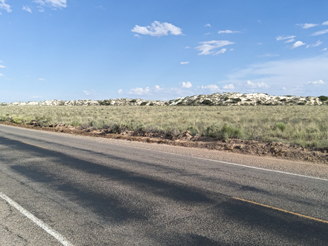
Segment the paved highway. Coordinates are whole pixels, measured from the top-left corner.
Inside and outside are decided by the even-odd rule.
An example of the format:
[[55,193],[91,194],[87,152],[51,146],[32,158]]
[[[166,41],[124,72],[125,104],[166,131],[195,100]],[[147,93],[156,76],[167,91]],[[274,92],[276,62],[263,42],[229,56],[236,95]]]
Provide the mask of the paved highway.
[[[158,145],[157,149],[138,148],[132,143],[114,140],[85,137],[31,130],[0,125],[0,245],[328,245],[328,179],[314,175],[297,174],[244,165],[244,163],[227,163],[204,158],[192,157],[188,155],[167,153],[158,149],[167,147]],[[322,167],[322,173],[327,171]]]

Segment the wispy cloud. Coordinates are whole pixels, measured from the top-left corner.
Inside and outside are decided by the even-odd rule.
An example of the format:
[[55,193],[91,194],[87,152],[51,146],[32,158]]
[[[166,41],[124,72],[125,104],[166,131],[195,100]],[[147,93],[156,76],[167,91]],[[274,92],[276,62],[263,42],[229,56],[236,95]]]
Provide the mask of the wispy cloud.
[[225,85],[224,84],[223,89],[226,89],[231,90],[235,88],[236,87],[232,84],[227,84],[229,85]]
[[278,57],[279,55],[280,54],[275,54],[267,53],[263,55],[258,56],[261,57]]
[[206,27],[211,27],[211,25],[209,23],[204,26]]
[[312,36],[316,36],[321,35],[328,33],[328,29],[323,30],[319,31],[318,31],[312,34]]
[[130,31],[137,33],[145,35],[156,36],[158,37],[163,36],[170,35],[168,34],[175,35],[182,35],[182,29],[172,24],[165,22],[161,23],[157,21],[155,21],[150,25],[152,26],[141,26],[137,25]]
[[307,84],[311,84],[316,86],[325,84],[326,83],[322,80],[318,80],[316,81],[311,81],[307,82]]
[[0,73],[0,77],[3,77],[4,75]]
[[201,86],[200,88],[204,90],[217,91],[221,90],[220,89],[217,85],[213,84],[211,85]]
[[37,79],[40,81],[46,81],[46,79],[42,78]]
[[320,46],[323,42],[319,40],[314,44],[310,45],[307,45],[306,49],[307,48],[312,47],[316,47]]
[[320,51],[327,51],[327,48],[325,48]]
[[134,88],[129,91],[128,94],[141,95],[151,94],[150,93],[150,88],[148,87],[144,88],[146,89],[140,88],[136,87],[138,88]]
[[[67,0],[35,0],[33,1],[41,6],[48,6],[46,5],[50,6],[55,9],[60,8],[66,8],[67,6]],[[41,12],[44,12],[42,11],[38,10]]]
[[305,43],[301,41],[296,41],[291,47],[291,49],[294,49],[302,46],[306,44],[307,43]]
[[182,88],[191,88],[192,86],[191,82],[182,82],[181,85]]
[[289,36],[277,36],[276,39],[278,41],[289,39],[293,39],[297,36],[291,35]]
[[[328,80],[328,72],[327,68],[328,60],[328,55],[325,53],[322,55],[310,58],[302,59],[293,59],[273,61],[256,64],[251,65],[245,69],[240,70],[234,73],[227,75],[228,80],[220,81],[220,83],[230,83],[244,85],[246,89],[250,87],[245,86],[245,81],[251,80],[250,81],[257,84],[262,82],[270,86],[271,91],[279,90],[283,87],[287,87],[290,92],[292,92],[308,94],[303,86],[309,81]],[[323,86],[321,93],[328,93],[328,89]]]
[[256,82],[258,83],[251,82],[249,79],[246,83],[246,87],[253,88],[269,88],[269,87],[266,83],[262,82]]
[[222,48],[222,49],[218,51],[215,53],[213,54],[215,55],[222,54],[226,52],[228,50],[226,48]]
[[219,33],[217,34],[227,34],[240,33],[240,31],[225,30],[221,30],[217,32]]
[[120,88],[118,91],[119,94],[122,94],[123,92],[122,88],[121,90]]
[[32,13],[32,12],[31,8],[27,6],[23,6],[22,10],[23,8],[23,10],[28,12],[31,13]]
[[6,68],[6,66],[0,64],[0,68]]
[[318,26],[318,24],[309,23],[306,23],[302,24],[295,24],[298,26],[302,27],[304,29],[312,28],[313,27]]
[[[208,41],[200,42],[201,45],[194,48],[201,52],[199,53],[197,54],[199,55],[208,55],[212,54],[219,48],[229,45],[234,44],[234,42],[231,42],[227,40],[211,40],[213,41]],[[222,53],[226,52],[221,50],[215,53],[216,54]]]
[[186,62],[182,62],[179,64],[184,65],[189,64],[189,62],[187,60]]
[[323,25],[328,25],[328,21],[326,21],[321,24]]
[[284,42],[286,43],[290,43],[295,41],[295,39],[290,39],[286,41]]
[[6,0],[0,0],[0,9],[3,9],[9,13],[10,12],[12,12],[11,7],[10,5],[6,3]]

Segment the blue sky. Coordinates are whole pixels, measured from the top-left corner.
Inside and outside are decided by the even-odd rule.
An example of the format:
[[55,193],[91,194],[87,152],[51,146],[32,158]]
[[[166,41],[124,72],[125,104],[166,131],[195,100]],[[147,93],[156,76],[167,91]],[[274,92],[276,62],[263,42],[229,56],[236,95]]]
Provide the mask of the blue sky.
[[103,0],[84,1],[78,0],[0,0],[0,28],[1,32],[0,45],[0,101],[9,102],[14,101],[92,99],[125,98],[168,99],[197,94],[208,94],[216,92],[238,92],[245,93],[260,92],[276,95],[328,95],[328,1],[282,0],[269,1],[257,0],[210,0],[204,1],[178,0],[123,0],[119,1]]

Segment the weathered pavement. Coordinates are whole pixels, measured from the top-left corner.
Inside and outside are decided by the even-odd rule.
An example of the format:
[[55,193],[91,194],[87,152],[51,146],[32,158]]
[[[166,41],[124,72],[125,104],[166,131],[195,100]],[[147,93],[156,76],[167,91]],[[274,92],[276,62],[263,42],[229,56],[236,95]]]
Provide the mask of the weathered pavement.
[[[308,175],[300,170],[299,175],[292,175],[283,171],[279,172],[250,167],[192,157],[184,154],[179,155],[142,148],[136,148],[134,144],[121,144],[117,141],[44,132],[5,126],[0,126],[0,194],[4,194],[40,220],[65,240],[73,245],[328,245],[328,181],[325,177],[326,167],[321,167],[322,173]],[[61,245],[61,242],[24,215],[5,200],[0,198],[0,245]]]

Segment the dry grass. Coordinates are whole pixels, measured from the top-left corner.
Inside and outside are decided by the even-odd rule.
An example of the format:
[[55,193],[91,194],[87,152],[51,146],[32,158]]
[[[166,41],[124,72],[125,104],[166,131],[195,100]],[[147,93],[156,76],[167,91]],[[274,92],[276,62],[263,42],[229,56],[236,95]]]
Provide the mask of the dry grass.
[[174,106],[166,107],[118,106],[76,106],[72,107],[56,106],[45,106],[41,107],[33,106],[18,106],[14,107],[4,106],[0,108],[0,116],[3,121],[10,121],[18,123],[24,122],[28,123],[32,120],[41,121],[45,124],[50,123],[63,123],[77,126],[79,125],[85,127],[92,126],[96,128],[106,128],[113,125],[130,130],[141,130],[151,132],[162,132],[176,134],[189,130],[193,135],[198,134],[205,136],[221,137],[222,138],[233,137],[265,141],[277,141],[288,143],[296,144],[308,147],[328,147],[328,106],[242,106],[220,107],[211,106],[185,107]]

